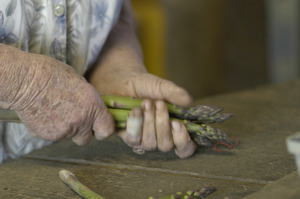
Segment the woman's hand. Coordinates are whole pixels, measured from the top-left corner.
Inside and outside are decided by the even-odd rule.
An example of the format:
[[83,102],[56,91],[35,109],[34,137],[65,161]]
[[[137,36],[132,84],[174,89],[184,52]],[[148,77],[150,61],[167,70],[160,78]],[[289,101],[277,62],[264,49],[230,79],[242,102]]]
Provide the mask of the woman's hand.
[[146,98],[143,102],[140,111],[134,109],[130,115],[132,117],[143,118],[143,125],[138,134],[132,135],[128,129],[119,133],[120,137],[130,146],[136,148],[142,148],[148,151],[155,150],[157,149],[164,152],[167,152],[175,149],[175,152],[179,157],[184,158],[191,156],[196,149],[196,145],[191,139],[184,125],[177,121],[170,121],[168,110],[165,101],[182,106],[187,106],[192,102],[191,98],[187,92],[170,81],[162,79],[156,76],[143,72],[128,72],[124,71],[107,73],[102,77],[98,77],[99,83],[94,85],[100,94],[110,94],[136,97],[141,98]]
[[47,56],[26,53],[18,50],[11,47],[7,47],[3,45],[1,49],[2,54],[0,63],[1,88],[0,105],[3,108],[15,110],[22,121],[33,136],[48,140],[56,141],[64,138],[71,137],[75,143],[82,145],[87,143],[94,133],[96,139],[102,139],[113,133],[114,129],[114,122],[111,115],[99,96],[96,90],[84,78],[80,76],[69,66],[61,62]]

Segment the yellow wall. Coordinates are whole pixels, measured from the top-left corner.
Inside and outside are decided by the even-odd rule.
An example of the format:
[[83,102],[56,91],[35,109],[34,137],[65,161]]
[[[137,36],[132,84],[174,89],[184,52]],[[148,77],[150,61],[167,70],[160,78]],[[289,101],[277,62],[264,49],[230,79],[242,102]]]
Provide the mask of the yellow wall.
[[142,46],[144,54],[144,61],[147,68],[149,72],[158,76],[162,77],[166,77],[165,66],[166,65],[165,60],[166,55],[165,48],[165,33],[166,28],[165,26],[166,22],[165,18],[165,14],[159,0],[148,0],[144,1],[138,0],[132,0],[132,5],[136,24],[138,37]]
[[137,27],[137,32],[141,42],[145,57],[145,63],[150,73],[166,78],[183,87],[195,98],[232,91],[250,88],[267,82],[267,69],[266,32],[265,1],[259,0],[253,0],[249,1],[241,0],[165,0],[131,0],[132,1]]

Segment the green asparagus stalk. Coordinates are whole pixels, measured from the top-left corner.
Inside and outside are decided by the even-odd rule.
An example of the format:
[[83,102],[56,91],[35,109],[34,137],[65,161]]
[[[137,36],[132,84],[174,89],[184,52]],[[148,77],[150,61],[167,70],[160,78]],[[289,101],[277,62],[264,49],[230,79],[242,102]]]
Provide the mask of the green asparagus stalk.
[[[167,106],[171,117],[176,118],[190,120],[197,123],[210,122],[208,123],[221,122],[229,119],[234,115],[231,113],[218,113],[223,109],[217,106],[209,105],[199,105],[192,107],[187,108],[178,106],[173,104],[167,103]],[[109,95],[103,95],[102,98],[107,107],[118,109],[125,109],[130,110],[135,107],[141,107],[142,99],[121,96]],[[14,111],[8,110],[0,109],[0,120],[5,121],[20,122],[19,118]]]
[[[209,122],[211,123],[224,121],[229,119],[234,115],[232,114],[227,114],[229,113],[223,114],[218,114],[223,108],[217,106],[211,105],[200,105],[188,107],[182,107],[174,104],[166,103],[168,110],[172,117],[183,119],[192,120],[198,122]],[[142,103],[142,99],[130,97],[111,95],[103,95],[101,97],[104,102],[108,107],[112,108],[121,109],[125,109],[130,110],[135,107],[141,107]]]
[[17,123],[21,122],[19,118],[15,112],[11,110],[1,109],[0,110],[0,121],[14,122],[18,122]]
[[61,180],[66,184],[74,191],[79,195],[84,198],[87,199],[106,199],[94,192],[84,185],[78,180],[74,174],[67,170],[60,170],[59,173]]
[[[169,118],[172,120],[177,120],[183,123],[187,129],[191,136],[194,141],[200,146],[211,146],[215,143],[218,142],[222,142],[227,144],[232,145],[230,140],[228,136],[219,129],[214,128],[206,124],[201,124],[193,123],[187,120],[183,120],[175,118]],[[113,117],[116,122],[116,126],[119,128],[126,128],[126,124],[127,116],[128,115],[130,111],[129,110],[117,109],[113,109],[109,108],[109,110],[112,114]]]
[[160,197],[159,198],[149,197],[149,199],[201,199],[205,198],[216,191],[217,189],[214,187],[204,187],[202,188],[197,190],[191,191],[181,192],[177,192],[176,194],[168,196]]

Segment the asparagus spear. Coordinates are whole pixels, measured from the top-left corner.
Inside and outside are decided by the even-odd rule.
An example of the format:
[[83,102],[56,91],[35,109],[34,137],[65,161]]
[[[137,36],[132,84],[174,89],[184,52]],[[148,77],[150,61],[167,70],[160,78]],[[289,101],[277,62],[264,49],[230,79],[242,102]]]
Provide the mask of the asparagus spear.
[[74,191],[82,197],[86,199],[106,199],[94,192],[84,185],[78,180],[74,174],[67,170],[60,170],[59,173],[61,180],[65,183]]
[[[67,170],[59,170],[59,175],[62,181],[66,184],[75,192],[82,197],[86,199],[106,199],[94,192],[80,182],[73,173]],[[203,188],[192,191],[180,192],[178,192],[174,195],[162,197],[157,198],[149,197],[149,199],[198,199],[205,198],[209,195],[217,190],[215,187],[203,187]]]
[[[223,110],[223,108],[217,106],[211,105],[199,105],[188,107],[182,107],[174,104],[166,103],[168,110],[171,115],[172,116],[181,119],[194,120],[198,122],[209,122],[211,123],[224,121],[231,118],[234,114],[227,114],[229,113],[223,114],[218,114],[219,112]],[[129,110],[135,107],[141,107],[142,101],[142,99],[130,97],[111,95],[103,95],[101,97],[104,102],[108,107],[112,108],[121,109],[125,109]]]
[[[199,105],[187,108],[178,106],[173,104],[167,103],[167,106],[171,117],[182,119],[190,120],[197,123],[210,122],[208,123],[221,122],[229,119],[234,115],[231,113],[219,113],[223,109],[217,106],[209,105]],[[121,96],[109,95],[103,95],[102,98],[107,107],[119,109],[125,109],[130,110],[135,107],[141,107],[142,99]],[[20,122],[18,117],[14,111],[10,110],[0,109],[0,120],[5,121]]]

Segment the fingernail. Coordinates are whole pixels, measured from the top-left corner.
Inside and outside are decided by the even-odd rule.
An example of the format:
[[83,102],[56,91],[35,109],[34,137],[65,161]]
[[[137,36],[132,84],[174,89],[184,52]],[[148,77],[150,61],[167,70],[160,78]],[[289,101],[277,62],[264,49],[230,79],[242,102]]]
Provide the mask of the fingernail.
[[171,122],[172,126],[173,129],[175,133],[176,132],[180,131],[181,127],[180,123],[177,121],[173,121]]
[[137,107],[135,109],[134,107],[130,113],[129,113],[128,117],[142,117],[143,113],[142,115],[142,111],[141,108]]
[[126,129],[129,135],[133,137],[139,137],[142,131],[143,119],[142,117],[128,117],[127,120],[127,124]]
[[143,146],[134,146],[133,148],[133,152],[137,154],[142,155],[146,152],[145,151],[142,147]]
[[144,105],[145,110],[149,111],[150,110],[152,105],[150,100],[144,100],[143,103],[143,107]]

